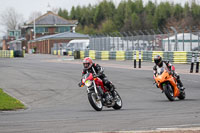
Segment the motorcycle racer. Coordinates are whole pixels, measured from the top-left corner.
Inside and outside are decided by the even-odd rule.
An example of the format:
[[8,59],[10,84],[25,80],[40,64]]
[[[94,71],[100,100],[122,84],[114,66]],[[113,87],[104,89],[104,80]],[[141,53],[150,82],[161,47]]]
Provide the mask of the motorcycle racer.
[[[167,70],[169,70],[171,75],[176,79],[180,87],[181,92],[182,91],[186,88],[183,87],[183,83],[181,82],[180,77],[175,71],[175,67],[170,63],[168,62],[170,61],[163,61],[161,56],[160,55],[156,55],[154,58],[154,62],[155,64],[153,68],[154,76],[155,77],[158,72],[159,68],[165,67],[169,69]],[[158,87],[157,84],[156,86]]]
[[[89,57],[85,57],[83,61],[83,64],[84,68],[82,72],[82,75],[86,74],[87,72],[91,73],[96,74],[96,76],[100,78],[103,82],[103,84],[108,88],[108,92],[109,90],[114,98],[115,98],[115,92],[114,94],[115,86],[111,83],[113,82],[110,82],[104,73],[104,71],[103,67],[102,67],[98,64],[94,63],[92,59]],[[81,86],[81,83],[79,83],[79,86]]]

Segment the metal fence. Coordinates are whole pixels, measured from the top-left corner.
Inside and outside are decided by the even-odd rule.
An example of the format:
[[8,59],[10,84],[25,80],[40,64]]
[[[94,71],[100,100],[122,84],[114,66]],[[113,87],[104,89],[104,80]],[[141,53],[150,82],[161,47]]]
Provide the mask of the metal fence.
[[162,31],[158,29],[159,30],[149,30],[131,31],[120,33],[121,32],[116,33],[112,33],[100,34],[90,35],[90,50],[105,51],[129,51],[136,50],[157,51],[200,51],[200,31],[195,27],[192,29],[186,28],[188,29],[176,29],[172,26],[171,29],[166,29],[165,27]]

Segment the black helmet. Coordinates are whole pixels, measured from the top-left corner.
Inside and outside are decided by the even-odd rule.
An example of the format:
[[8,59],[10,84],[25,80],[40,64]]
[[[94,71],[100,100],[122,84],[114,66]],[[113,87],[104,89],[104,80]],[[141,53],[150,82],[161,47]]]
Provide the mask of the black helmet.
[[154,60],[155,64],[159,66],[160,67],[161,67],[163,63],[162,62],[162,57],[160,55],[156,55],[154,58]]

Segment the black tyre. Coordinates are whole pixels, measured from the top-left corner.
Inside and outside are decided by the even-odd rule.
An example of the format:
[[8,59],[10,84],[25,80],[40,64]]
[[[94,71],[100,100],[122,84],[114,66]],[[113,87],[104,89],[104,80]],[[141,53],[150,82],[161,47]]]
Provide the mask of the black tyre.
[[97,99],[97,95],[93,92],[92,92],[88,94],[88,98],[89,102],[93,108],[97,111],[101,111],[103,109],[103,105],[101,99],[99,100]]
[[163,85],[163,88],[166,96],[169,100],[170,101],[174,101],[175,100],[174,95],[174,90],[172,86],[168,83],[168,84]]
[[114,91],[116,96],[116,101],[114,106],[112,107],[116,110],[117,110],[121,109],[123,104],[122,101],[122,100],[118,92],[116,90]]
[[181,100],[184,100],[185,98],[185,91],[180,92],[180,95],[177,97]]

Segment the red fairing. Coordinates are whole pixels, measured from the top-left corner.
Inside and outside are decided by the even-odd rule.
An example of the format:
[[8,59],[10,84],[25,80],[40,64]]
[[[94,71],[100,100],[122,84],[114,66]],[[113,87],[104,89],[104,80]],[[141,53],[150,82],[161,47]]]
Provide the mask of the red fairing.
[[104,86],[102,80],[99,78],[98,77],[95,81],[95,82],[97,86],[101,86],[101,87],[105,93],[107,91]]
[[[100,78],[96,78],[95,82],[97,86],[101,86],[101,87],[105,93],[107,91],[104,86],[102,80]],[[94,80],[92,73],[91,72],[86,80]]]
[[91,72],[88,77],[84,80],[82,80],[83,85],[85,81],[88,80],[94,80],[93,77],[93,76]]
[[93,80],[93,76],[92,73],[90,73],[86,80]]

